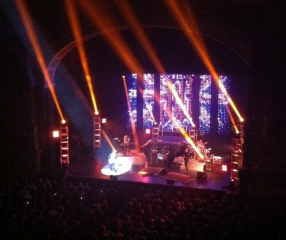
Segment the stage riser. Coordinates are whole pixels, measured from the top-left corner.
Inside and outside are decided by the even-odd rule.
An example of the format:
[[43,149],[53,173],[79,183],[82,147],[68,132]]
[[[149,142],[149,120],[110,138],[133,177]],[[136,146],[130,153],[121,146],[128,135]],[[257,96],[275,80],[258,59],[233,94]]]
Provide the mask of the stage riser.
[[[203,163],[196,161],[189,161],[188,165],[188,169],[191,170],[200,171],[204,171],[204,163]],[[183,169],[181,168],[186,168],[182,165],[184,165],[184,163],[177,162],[173,162],[170,166],[171,169],[178,170],[176,171]]]
[[173,162],[170,166],[170,168],[178,171],[181,170],[182,166],[182,163]]
[[146,157],[141,155],[137,156],[119,156],[118,155],[117,160],[119,163],[124,162],[122,163],[126,162],[130,162],[133,165],[145,165],[146,161]]
[[196,161],[189,161],[188,168],[192,170],[203,172],[204,170],[204,163]]

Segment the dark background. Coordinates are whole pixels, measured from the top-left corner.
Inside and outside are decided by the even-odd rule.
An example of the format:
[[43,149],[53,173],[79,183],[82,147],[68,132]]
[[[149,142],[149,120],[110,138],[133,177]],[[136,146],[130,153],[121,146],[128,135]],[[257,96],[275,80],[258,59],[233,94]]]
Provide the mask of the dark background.
[[[231,1],[217,0],[213,1],[197,0],[191,2],[196,18],[203,33],[208,51],[216,70],[221,74],[234,74],[249,76],[249,95],[245,114],[245,173],[252,178],[251,193],[263,199],[269,199],[273,202],[284,199],[286,178],[284,170],[286,166],[285,127],[285,49],[285,4],[278,1],[257,0]],[[51,139],[50,130],[54,127],[50,122],[53,107],[48,98],[49,94],[44,88],[44,80],[14,5],[12,1],[2,1],[0,7],[0,135],[1,178],[22,174],[32,175],[49,165],[49,155]],[[207,73],[206,68],[174,20],[162,1],[130,1],[156,50],[167,72],[194,73]],[[121,75],[129,71],[101,35],[85,43],[99,108],[102,114],[113,121],[117,119],[124,120],[114,102],[125,97],[123,90]],[[72,40],[71,30],[67,19],[62,1],[29,1],[27,3],[45,55],[46,62],[50,61],[53,55]],[[81,126],[85,114],[89,114],[90,102],[77,52],[74,48],[62,61],[62,66],[66,71],[58,71],[56,75],[56,86],[65,114],[72,116],[73,108],[85,106],[86,110],[78,119],[74,118],[72,124]],[[127,27],[121,32],[146,72],[156,72],[148,57]],[[229,48],[220,39],[236,41],[250,51],[250,66],[238,56],[239,48]],[[101,4],[108,8],[119,26],[128,26],[112,1],[99,1],[98,10]],[[83,32],[97,31],[91,24],[84,13],[80,16]],[[82,101],[70,103],[66,100],[79,95]],[[239,90],[240,84],[239,77],[234,83]],[[55,123],[59,117],[55,112]],[[80,92],[76,96],[74,89]]]

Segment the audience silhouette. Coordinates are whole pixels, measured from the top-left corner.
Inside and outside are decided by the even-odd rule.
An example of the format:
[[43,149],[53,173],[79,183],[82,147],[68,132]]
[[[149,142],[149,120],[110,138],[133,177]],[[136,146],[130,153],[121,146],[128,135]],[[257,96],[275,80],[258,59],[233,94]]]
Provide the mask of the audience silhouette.
[[83,239],[89,240],[96,239],[134,239],[138,240],[159,239],[255,239],[285,239],[285,216],[284,211],[267,211],[260,209],[253,199],[236,195],[229,195],[224,192],[216,192],[205,190],[147,184],[95,179],[83,179],[68,177],[62,178],[44,179],[38,178],[31,181],[2,184],[0,195],[0,239],[8,240],[13,239],[66,239],[70,240]]

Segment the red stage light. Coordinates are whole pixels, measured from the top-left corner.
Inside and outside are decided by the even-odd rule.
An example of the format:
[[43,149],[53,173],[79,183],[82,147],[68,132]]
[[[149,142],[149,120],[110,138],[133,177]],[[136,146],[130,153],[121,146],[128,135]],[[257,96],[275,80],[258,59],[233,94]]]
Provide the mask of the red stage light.
[[223,164],[225,165],[222,165],[222,170],[223,172],[227,172],[228,168],[227,169],[227,165]]
[[53,138],[59,138],[59,132],[60,131],[56,130],[52,132]]

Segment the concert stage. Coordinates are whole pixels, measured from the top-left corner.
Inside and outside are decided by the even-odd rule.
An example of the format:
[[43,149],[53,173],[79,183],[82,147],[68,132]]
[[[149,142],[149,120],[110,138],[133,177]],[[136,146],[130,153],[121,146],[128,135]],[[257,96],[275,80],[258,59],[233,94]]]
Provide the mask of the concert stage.
[[108,160],[98,157],[92,161],[85,161],[81,162],[79,161],[70,165],[71,177],[78,178],[101,179],[112,181],[138,182],[147,184],[170,185],[181,187],[194,188],[219,191],[228,192],[230,178],[230,174],[227,172],[209,172],[197,171],[201,169],[201,164],[197,163],[189,162],[189,170],[186,175],[184,164],[180,169],[176,170],[167,166],[148,166],[148,162],[146,162],[146,156],[142,153],[137,153],[135,149],[131,149],[124,157],[120,152],[118,157],[119,161],[119,167],[117,173],[111,171],[109,167]]

